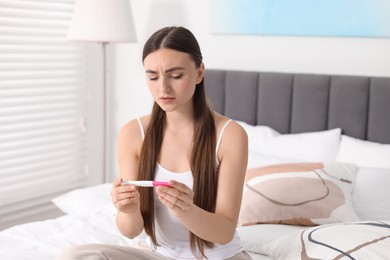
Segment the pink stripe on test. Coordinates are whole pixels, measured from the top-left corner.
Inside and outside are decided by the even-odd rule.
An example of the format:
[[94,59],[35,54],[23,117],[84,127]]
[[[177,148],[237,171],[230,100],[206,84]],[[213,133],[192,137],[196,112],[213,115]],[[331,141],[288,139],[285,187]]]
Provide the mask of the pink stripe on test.
[[166,186],[170,187],[172,186],[168,183],[170,182],[157,181],[153,181],[153,186]]

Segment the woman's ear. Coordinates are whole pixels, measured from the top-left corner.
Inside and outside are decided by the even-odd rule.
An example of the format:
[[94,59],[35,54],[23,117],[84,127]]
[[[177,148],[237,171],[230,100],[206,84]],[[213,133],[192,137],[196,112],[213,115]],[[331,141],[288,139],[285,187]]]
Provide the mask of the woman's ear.
[[197,77],[196,82],[196,84],[198,84],[203,80],[205,68],[204,63],[201,63],[199,68]]

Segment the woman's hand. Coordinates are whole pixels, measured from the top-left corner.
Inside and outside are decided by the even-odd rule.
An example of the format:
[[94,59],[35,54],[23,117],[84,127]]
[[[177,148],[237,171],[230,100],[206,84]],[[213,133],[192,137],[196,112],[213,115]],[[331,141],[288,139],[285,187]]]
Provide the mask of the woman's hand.
[[136,212],[139,211],[140,203],[139,199],[140,195],[138,191],[134,185],[121,185],[122,180],[121,178],[117,178],[113,183],[113,185],[111,193],[112,201],[116,208],[120,211],[126,214],[131,214]]
[[190,212],[194,205],[193,200],[194,193],[191,189],[182,183],[175,181],[169,181],[170,187],[164,186],[160,186],[156,187],[156,192],[161,202],[169,209],[171,213],[177,217],[181,217],[185,216],[189,212]]

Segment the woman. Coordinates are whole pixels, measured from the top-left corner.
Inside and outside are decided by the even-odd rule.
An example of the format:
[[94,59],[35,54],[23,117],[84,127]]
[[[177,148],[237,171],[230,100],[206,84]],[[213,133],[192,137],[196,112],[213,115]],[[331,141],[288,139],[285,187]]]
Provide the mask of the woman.
[[[166,27],[154,33],[145,44],[143,52],[143,60],[147,84],[154,100],[152,114],[131,121],[124,125],[120,132],[118,140],[118,158],[120,177],[113,182],[112,200],[118,211],[116,222],[119,231],[128,238],[134,238],[144,230],[149,238],[149,250],[112,246],[84,246],[72,251],[72,259],[81,259],[75,255],[104,255],[108,259],[120,259],[132,256],[136,259],[251,259],[249,255],[243,251],[236,229],[247,162],[247,137],[245,131],[235,122],[211,110],[206,101],[204,85],[204,66],[199,46],[196,39],[190,31],[182,27]],[[123,180],[148,180],[169,181],[169,186],[160,186],[153,188],[137,187],[133,185],[123,185]]]

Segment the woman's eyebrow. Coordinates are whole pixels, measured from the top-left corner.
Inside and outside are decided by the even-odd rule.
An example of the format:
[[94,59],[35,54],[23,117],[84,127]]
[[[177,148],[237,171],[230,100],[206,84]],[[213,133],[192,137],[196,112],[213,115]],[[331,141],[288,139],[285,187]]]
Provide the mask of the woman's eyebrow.
[[[185,68],[183,67],[174,67],[170,68],[166,70],[165,69],[165,73],[167,73],[179,70],[185,70]],[[152,70],[146,70],[145,73],[156,74],[159,72]]]
[[186,68],[182,67],[174,67],[170,68],[166,70],[165,69],[165,73],[167,73],[179,70],[183,70]]

